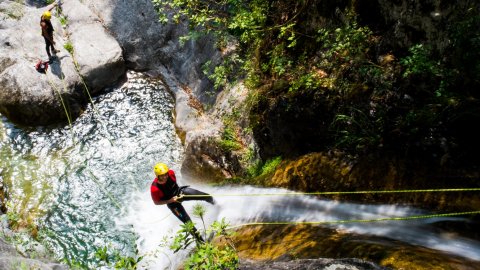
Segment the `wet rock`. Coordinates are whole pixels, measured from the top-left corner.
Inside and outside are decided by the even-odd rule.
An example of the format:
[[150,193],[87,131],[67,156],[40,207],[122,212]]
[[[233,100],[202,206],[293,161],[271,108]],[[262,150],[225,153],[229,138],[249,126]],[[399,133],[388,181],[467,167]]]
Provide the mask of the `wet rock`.
[[[303,267],[307,267],[311,264],[316,265],[321,269],[332,269],[326,267],[336,264],[344,264],[349,267],[359,267],[359,269],[390,269],[382,267],[390,267],[394,269],[434,269],[441,265],[444,269],[457,269],[474,270],[479,269],[479,261],[458,256],[445,252],[390,239],[385,237],[368,235],[359,235],[336,229],[313,225],[282,225],[277,226],[251,226],[238,229],[233,239],[242,264],[246,261],[246,266],[258,269],[272,269],[279,264],[285,267],[292,267],[279,269],[315,269],[313,268],[297,268],[296,261]],[[314,258],[332,258],[330,259],[318,259],[310,260]],[[363,260],[346,258],[362,258]]]
[[255,270],[259,269],[280,270],[386,270],[390,268],[388,268],[379,266],[375,264],[358,259],[333,259],[321,258],[319,259],[304,259],[287,261],[265,262],[241,262],[240,265],[239,270]]
[[199,179],[210,182],[218,182],[233,177],[236,172],[240,170],[239,160],[232,156],[232,153],[223,150],[219,145],[215,138],[211,137],[198,137],[189,143],[185,155],[185,159],[182,165],[182,175],[199,180]]

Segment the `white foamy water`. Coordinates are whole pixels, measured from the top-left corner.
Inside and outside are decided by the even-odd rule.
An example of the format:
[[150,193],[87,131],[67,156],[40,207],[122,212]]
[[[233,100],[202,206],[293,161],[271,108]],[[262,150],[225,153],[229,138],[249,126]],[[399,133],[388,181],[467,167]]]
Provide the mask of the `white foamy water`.
[[[215,198],[217,204],[213,206],[203,202],[198,202],[207,208],[207,227],[214,221],[224,218],[233,226],[253,222],[307,222],[376,219],[394,217],[404,217],[429,214],[418,209],[389,205],[371,205],[347,203],[320,199],[310,196],[219,196]],[[432,230],[431,223],[447,220],[463,220],[456,217],[444,217],[429,219],[369,222],[356,222],[339,224],[319,225],[343,230],[352,233],[366,235],[382,236],[408,243],[443,251],[474,260],[480,260],[480,242],[448,234],[436,233]],[[148,263],[143,269],[175,269],[185,258],[185,253],[174,254],[166,248],[159,247],[163,239],[175,233],[180,227],[181,222],[177,220],[166,206],[156,206],[152,203],[149,192],[145,190],[134,195],[133,203],[129,206],[129,213],[124,218],[119,220],[120,225],[130,224],[139,236],[137,243],[142,254],[154,251],[161,254],[156,258],[149,258]],[[259,188],[249,186],[241,187],[211,187],[198,185],[193,187],[212,194],[260,194],[285,193],[289,191],[283,189]],[[188,201],[183,203],[189,213],[197,202]],[[192,217],[198,229],[202,228],[201,221]],[[179,179],[180,184],[188,184]]]

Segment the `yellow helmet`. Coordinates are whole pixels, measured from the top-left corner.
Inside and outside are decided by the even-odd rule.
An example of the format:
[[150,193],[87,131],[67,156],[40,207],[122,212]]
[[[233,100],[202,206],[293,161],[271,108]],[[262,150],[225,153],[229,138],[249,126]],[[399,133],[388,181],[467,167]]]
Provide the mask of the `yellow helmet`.
[[51,18],[51,12],[49,11],[45,11],[42,15],[43,18],[47,20],[50,20]]
[[169,170],[168,166],[166,164],[162,163],[157,163],[154,167],[154,171],[156,176],[162,175],[167,173]]

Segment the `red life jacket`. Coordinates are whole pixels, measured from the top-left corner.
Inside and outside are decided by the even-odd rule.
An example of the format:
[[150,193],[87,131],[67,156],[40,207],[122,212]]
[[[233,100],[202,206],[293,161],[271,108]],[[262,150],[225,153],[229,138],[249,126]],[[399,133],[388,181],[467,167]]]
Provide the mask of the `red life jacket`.
[[177,183],[176,182],[176,178],[175,174],[173,170],[169,170],[167,174],[168,174],[167,180],[166,183],[162,184],[158,183],[158,179],[156,177],[154,180],[151,185],[151,193],[152,199],[154,202],[158,202],[162,200],[168,200],[175,196],[179,194],[179,189],[180,189]]

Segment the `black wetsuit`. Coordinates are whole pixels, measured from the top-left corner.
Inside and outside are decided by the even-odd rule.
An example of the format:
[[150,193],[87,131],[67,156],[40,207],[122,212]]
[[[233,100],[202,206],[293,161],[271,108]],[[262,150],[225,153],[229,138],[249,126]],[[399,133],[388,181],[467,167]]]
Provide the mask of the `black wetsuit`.
[[[46,51],[49,58],[51,57],[51,55],[50,48],[51,48],[53,53],[56,53],[56,50],[51,40],[53,41],[53,35],[54,29],[52,24],[50,20],[47,20],[43,18],[43,15],[41,18],[40,24],[42,28],[42,35],[44,38],[46,46]],[[45,32],[44,34],[42,23],[45,23],[46,32],[48,36],[45,36]]]
[[[159,184],[155,179],[152,185],[156,187],[163,193],[162,200],[168,200],[175,196],[186,195],[202,195],[204,196],[188,197],[182,197],[179,201],[167,204],[167,206],[176,217],[184,223],[191,221],[190,217],[181,203],[181,202],[185,201],[198,200],[202,200],[214,204],[214,201],[212,196],[208,194],[189,187],[187,186],[179,187],[175,180],[171,179],[176,176],[169,175],[165,184]],[[194,226],[194,235],[198,240],[204,241],[198,232]]]

